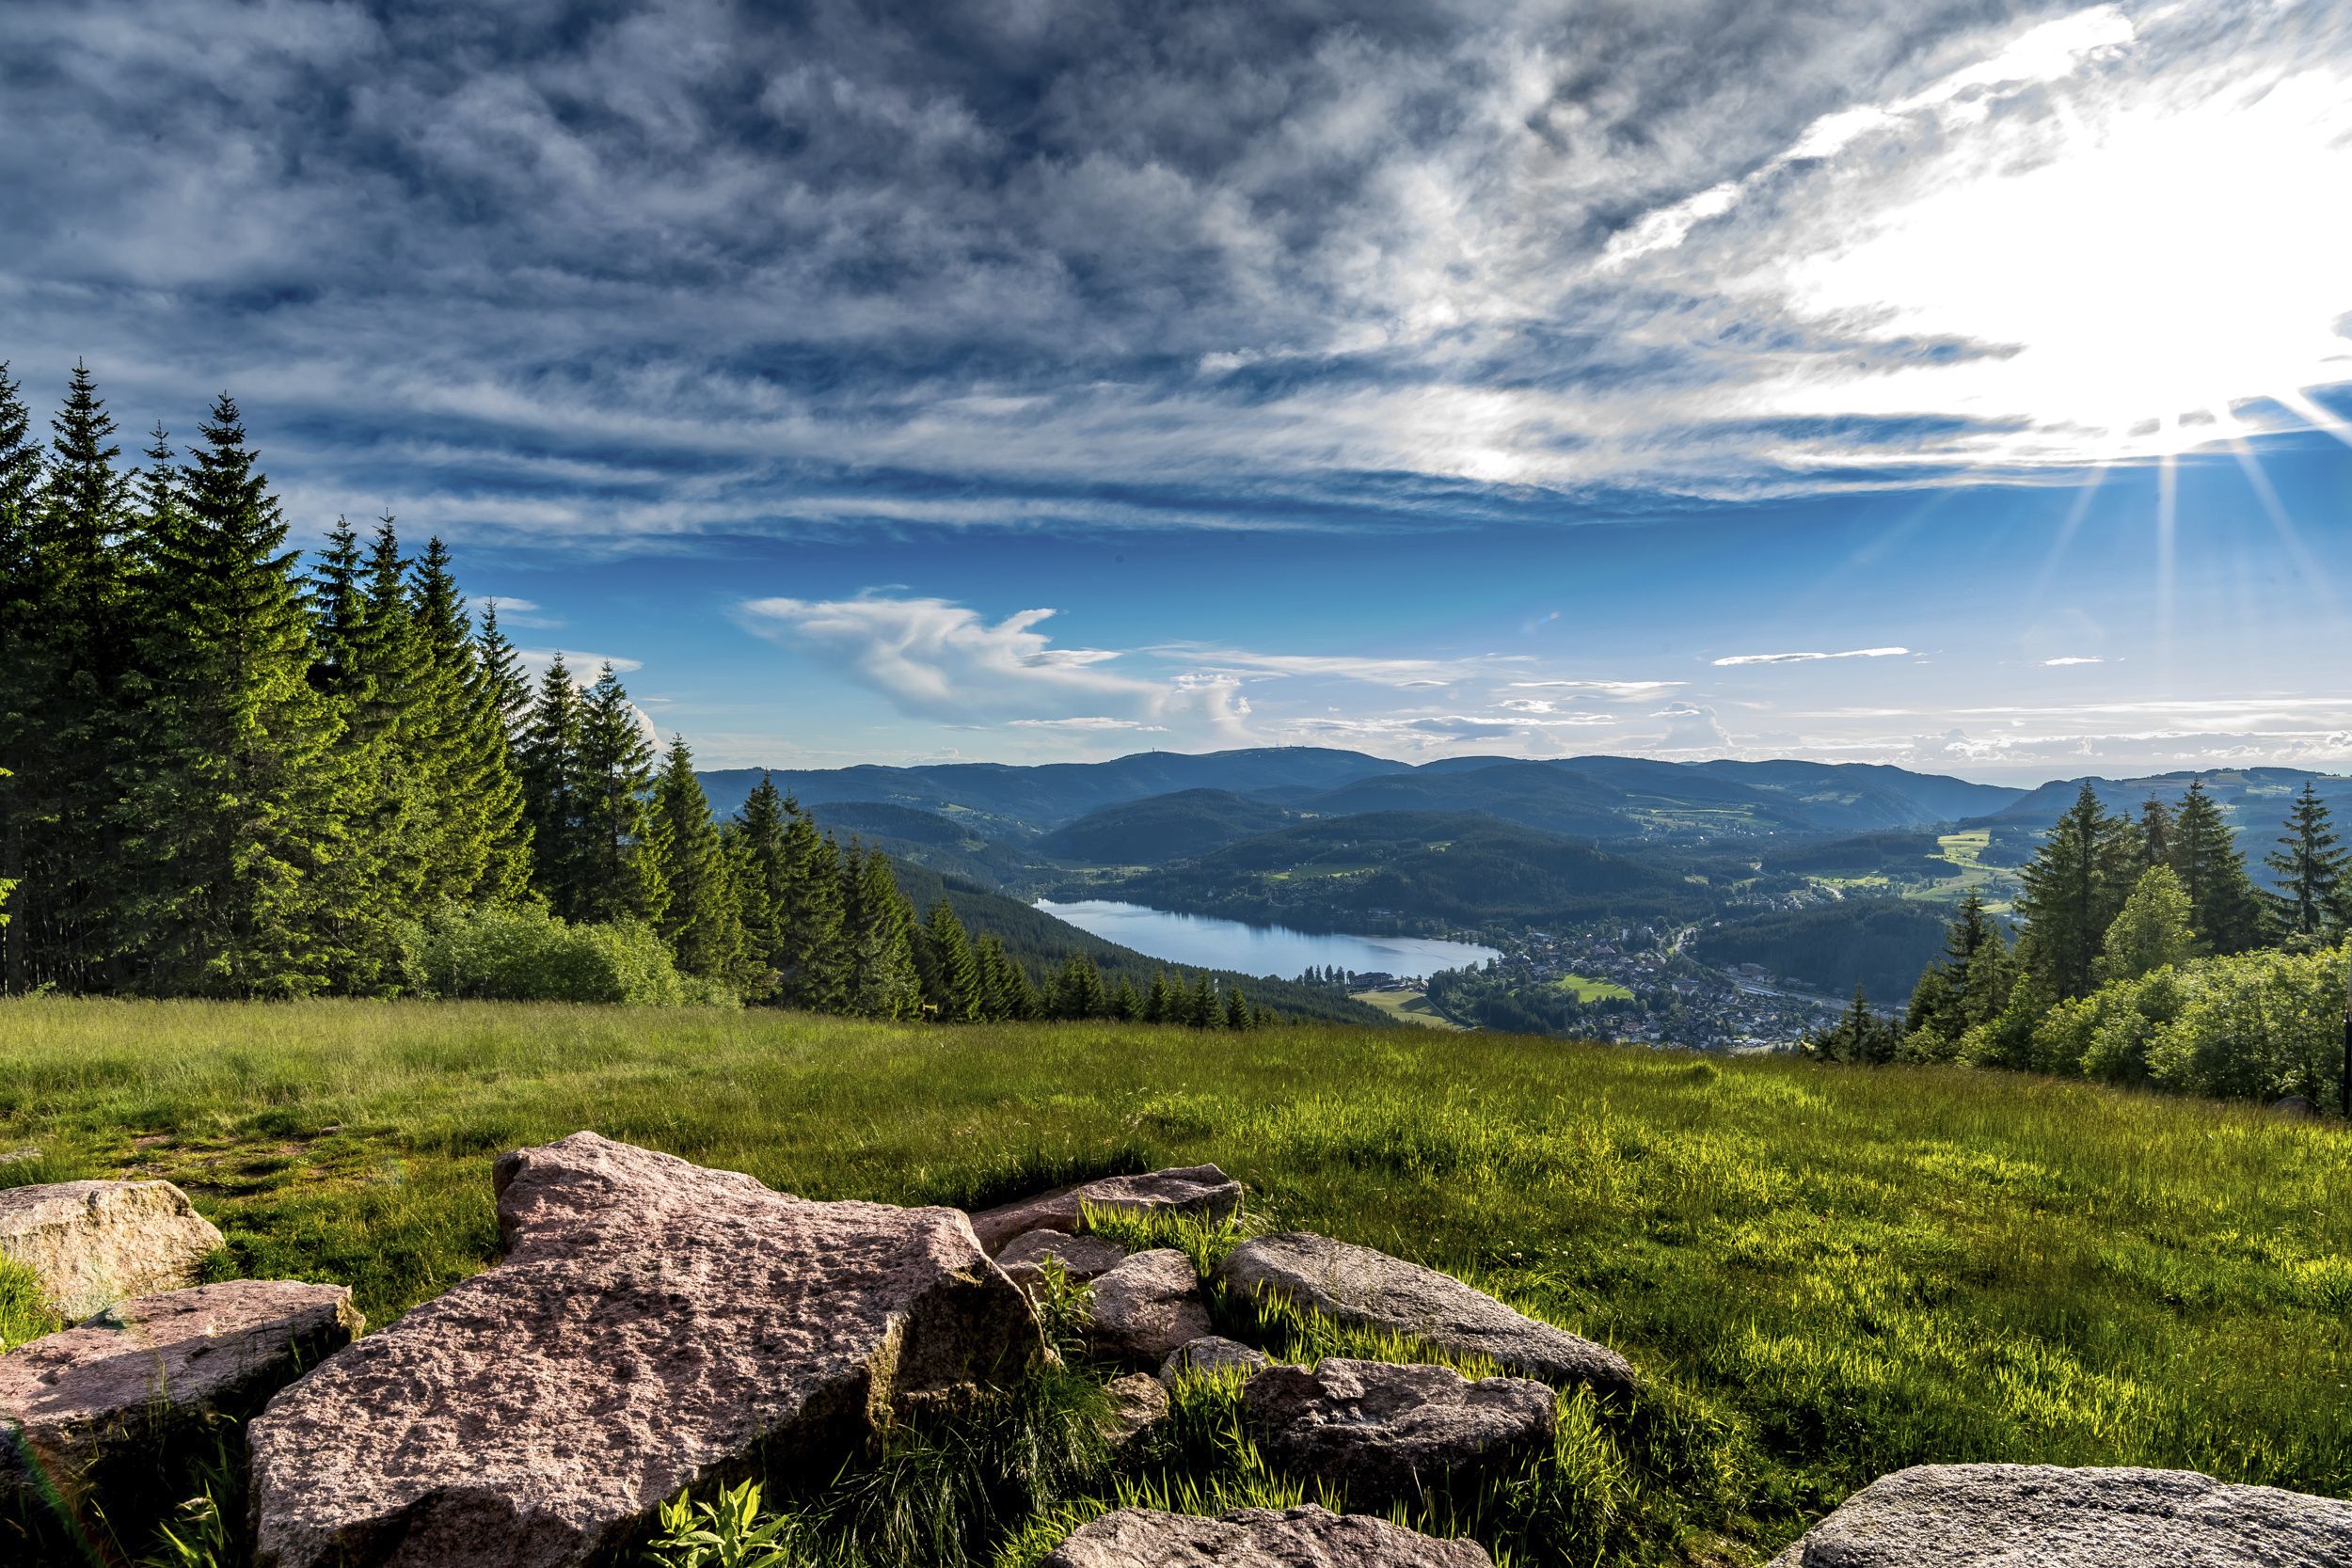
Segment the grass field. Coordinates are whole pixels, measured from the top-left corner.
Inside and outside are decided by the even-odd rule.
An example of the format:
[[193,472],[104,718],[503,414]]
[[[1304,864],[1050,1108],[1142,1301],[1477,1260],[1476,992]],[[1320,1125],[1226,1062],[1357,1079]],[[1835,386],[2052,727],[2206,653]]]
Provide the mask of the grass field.
[[1600,978],[1571,974],[1560,977],[1552,983],[1559,989],[1573,993],[1582,1004],[1602,1000],[1630,1000],[1633,993],[1629,988]]
[[1375,1006],[1406,1022],[1439,1030],[1461,1030],[1462,1026],[1438,1013],[1428,1002],[1424,993],[1416,990],[1391,989],[1351,992],[1353,999]]
[[1654,1386],[1647,1412],[1582,1424],[1568,1500],[1581,1561],[1756,1562],[1873,1476],[1918,1461],[1998,1460],[2191,1466],[2227,1479],[2352,1497],[2352,1141],[2338,1125],[2276,1122],[2254,1111],[2002,1074],[1715,1060],[1487,1035],[1309,1027],[1230,1036],[1104,1023],[921,1029],[748,1012],[410,1004],[132,1005],[37,1000],[0,1004],[0,1148],[37,1145],[41,1157],[0,1166],[0,1181],[124,1174],[171,1178],[226,1231],[238,1271],[348,1282],[377,1326],[493,1259],[490,1164],[500,1151],[590,1127],[816,1196],[977,1204],[1090,1173],[1213,1160],[1248,1182],[1261,1224],[1314,1229],[1461,1272],[1526,1308],[1622,1349]]

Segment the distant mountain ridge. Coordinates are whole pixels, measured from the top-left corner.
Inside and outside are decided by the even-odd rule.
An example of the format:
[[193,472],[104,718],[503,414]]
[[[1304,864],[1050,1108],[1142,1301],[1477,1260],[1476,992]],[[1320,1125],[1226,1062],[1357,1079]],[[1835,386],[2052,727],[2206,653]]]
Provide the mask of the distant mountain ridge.
[[[1456,756],[1416,766],[1344,750],[1299,747],[1193,753],[1145,752],[1104,762],[1026,766],[964,763],[775,771],[776,785],[810,806],[850,802],[895,805],[952,816],[988,837],[1046,832],[1140,801],[1207,790],[1318,816],[1380,811],[1478,811],[1528,827],[1572,836],[1628,839],[1848,832],[1933,824],[2004,811],[2028,792],[1879,765],[1718,761],[1681,763],[1605,755],[1539,760]],[[727,769],[701,775],[717,810],[731,813],[756,784],[760,769]]]

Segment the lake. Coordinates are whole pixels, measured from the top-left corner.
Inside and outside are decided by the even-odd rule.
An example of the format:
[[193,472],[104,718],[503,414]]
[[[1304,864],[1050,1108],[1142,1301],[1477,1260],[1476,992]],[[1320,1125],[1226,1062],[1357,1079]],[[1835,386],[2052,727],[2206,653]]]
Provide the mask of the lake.
[[1486,946],[1430,938],[1310,933],[1280,927],[1250,925],[1228,919],[1176,913],[1120,901],[1089,900],[1061,903],[1040,899],[1035,907],[1101,938],[1175,964],[1290,979],[1308,970],[1336,965],[1350,972],[1384,972],[1403,976],[1423,976],[1439,970],[1481,964],[1501,955]]

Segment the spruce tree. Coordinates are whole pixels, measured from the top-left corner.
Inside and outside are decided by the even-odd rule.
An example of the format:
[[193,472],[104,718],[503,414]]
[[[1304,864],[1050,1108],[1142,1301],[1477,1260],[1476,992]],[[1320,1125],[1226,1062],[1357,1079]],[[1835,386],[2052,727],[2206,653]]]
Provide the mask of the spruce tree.
[[790,897],[787,883],[787,816],[784,800],[766,771],[725,832],[729,849],[735,861],[735,885],[748,961],[756,973],[751,990],[763,1000],[778,1000],[786,945],[784,923]]
[[924,927],[925,940],[934,959],[935,988],[927,999],[943,1022],[973,1022],[982,1016],[981,971],[966,931],[950,904],[944,897],[933,905]]
[[601,922],[633,921],[658,926],[669,906],[670,891],[662,879],[665,822],[653,812],[649,797],[654,780],[654,752],[614,670],[608,662],[580,705],[580,740],[573,793],[581,813],[582,878],[574,892],[582,918]]
[[1240,985],[1236,983],[1226,995],[1223,1018],[1225,1028],[1234,1031],[1247,1031],[1254,1025],[1254,1015]]
[[481,688],[494,708],[510,741],[522,735],[532,705],[532,691],[516,649],[499,627],[496,600],[487,600],[485,604],[476,641],[476,658]]
[[436,820],[427,860],[425,895],[470,904],[506,905],[528,888],[530,863],[521,783],[514,763],[508,716],[519,673],[518,667],[494,674],[485,667],[445,545],[434,536],[412,567],[408,605],[423,657],[418,697],[427,718],[421,728],[425,771],[433,781]]
[[745,981],[745,932],[727,855],[704,790],[694,773],[691,751],[682,736],[674,736],[651,800],[661,881],[669,895],[655,927],[671,947],[679,972],[723,984],[739,992]]
[[2263,938],[2263,911],[2240,851],[2217,804],[2199,781],[2192,781],[2175,815],[2170,863],[2190,901],[2193,928],[2206,952],[2232,955],[2257,946]]
[[922,998],[921,984],[912,954],[911,911],[897,884],[889,858],[878,851],[864,854],[856,872],[855,923],[848,932],[849,964],[847,1009],[861,1016],[882,1019],[903,1019],[920,1016]]
[[779,1000],[785,1005],[811,1012],[842,1011],[849,985],[850,958],[844,920],[844,901],[837,847],[830,837],[820,833],[811,817],[788,796],[785,802],[787,816],[779,906]]
[[2290,810],[2278,850],[2265,857],[2265,865],[2276,874],[2280,890],[2275,900],[2280,926],[2291,934],[2314,938],[2338,919],[2346,857],[2331,829],[2328,810],[2308,779]]
[[2173,813],[2160,799],[2152,796],[2142,804],[2138,826],[2138,840],[2135,869],[2142,873],[2154,865],[2170,864],[2174,831]]
[[1008,958],[1005,980],[1005,992],[1007,999],[1007,1018],[1018,1021],[1034,1020],[1043,1016],[1045,1010],[1042,997],[1025,965],[1017,959]]
[[1144,997],[1141,1017],[1144,1022],[1158,1023],[1171,1022],[1172,998],[1166,970],[1156,969]]
[[115,426],[86,366],[76,364],[57,416],[40,489],[19,503],[10,610],[0,615],[9,643],[0,685],[0,747],[17,771],[3,802],[21,839],[19,911],[8,940],[25,955],[26,980],[78,990],[104,990],[118,977],[119,921],[132,892],[123,880],[120,803],[135,756],[124,743],[130,716],[121,704],[121,687],[135,661],[135,625],[130,601],[131,474],[119,467]]
[[329,700],[310,684],[311,638],[284,525],[230,397],[216,400],[183,481],[189,526],[174,539],[153,544],[157,558],[141,580],[153,585],[135,608],[142,664],[153,685],[136,741],[141,771],[128,801],[137,830],[126,850],[138,883],[130,926],[147,990],[243,997],[313,993],[328,980],[317,897],[318,871],[339,838],[341,720]]
[[1107,1009],[1109,1017],[1124,1022],[1134,1022],[1139,1018],[1142,1008],[1142,1001],[1129,977],[1122,974],[1110,991]]
[[2074,804],[2060,817],[2021,873],[2024,890],[2016,903],[2030,924],[2026,961],[2036,982],[2058,999],[2085,995],[2095,986],[2095,969],[2106,930],[2126,895],[2133,847],[2123,824],[2106,811],[2089,782],[2084,783]]
[[584,918],[588,902],[582,889],[589,873],[586,804],[580,797],[584,717],[577,683],[560,652],[542,676],[536,700],[521,731],[516,758],[532,849],[532,887],[558,916],[571,921]]

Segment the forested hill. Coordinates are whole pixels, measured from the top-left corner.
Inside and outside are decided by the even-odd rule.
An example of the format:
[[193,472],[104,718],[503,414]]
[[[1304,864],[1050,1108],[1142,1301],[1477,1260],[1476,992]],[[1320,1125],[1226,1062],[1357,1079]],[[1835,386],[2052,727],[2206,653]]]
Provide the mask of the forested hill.
[[[1320,816],[1391,810],[1481,811],[1547,832],[1629,841],[1839,833],[1936,824],[2003,810],[2026,792],[1886,767],[1784,761],[1681,763],[1604,756],[1534,760],[1488,756],[1446,758],[1417,766],[1344,751],[1303,747],[1255,749],[1200,754],[1144,752],[1100,763],[1031,766],[956,764],[774,771],[776,787],[809,806],[849,801],[891,804],[954,816],[993,835],[1049,832],[1110,808],[1206,790]],[[762,771],[740,768],[704,773],[705,790],[723,814],[747,798]]]

